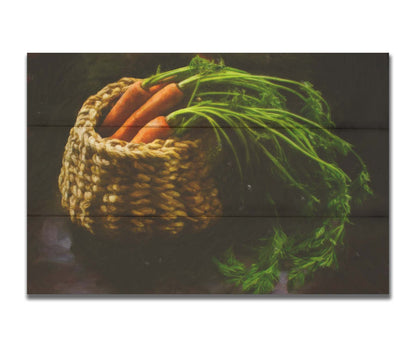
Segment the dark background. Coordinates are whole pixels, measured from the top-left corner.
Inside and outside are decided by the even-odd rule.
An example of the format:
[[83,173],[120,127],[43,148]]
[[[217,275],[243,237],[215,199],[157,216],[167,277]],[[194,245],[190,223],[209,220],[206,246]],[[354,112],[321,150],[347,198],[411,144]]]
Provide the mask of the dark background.
[[[124,77],[145,77],[155,72],[158,65],[165,70],[187,65],[194,54],[43,54],[30,53],[28,57],[28,119],[27,159],[28,163],[28,293],[231,293],[236,291],[224,282],[211,263],[211,257],[229,246],[236,236],[248,243],[254,238],[252,230],[267,228],[267,212],[254,206],[233,218],[225,218],[220,227],[212,228],[202,235],[191,235],[173,240],[151,241],[138,246],[120,248],[95,240],[70,222],[65,210],[61,208],[57,182],[64,148],[71,127],[84,100],[107,84]],[[389,54],[220,54],[226,64],[249,72],[311,82],[323,95],[331,107],[337,134],[353,144],[368,166],[375,195],[361,207],[352,209],[351,225],[347,226],[344,250],[340,253],[340,268],[338,272],[327,271],[319,273],[296,293],[322,293],[385,294],[389,291]],[[287,215],[287,220],[294,225],[308,224],[307,217]],[[276,293],[286,293],[286,287],[283,283],[276,288]]]

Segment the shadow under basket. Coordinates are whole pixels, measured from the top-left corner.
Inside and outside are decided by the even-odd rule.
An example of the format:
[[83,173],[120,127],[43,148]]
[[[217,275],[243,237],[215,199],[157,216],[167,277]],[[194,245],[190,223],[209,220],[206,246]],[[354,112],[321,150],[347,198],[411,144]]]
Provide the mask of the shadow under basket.
[[134,144],[115,139],[103,138],[94,130],[105,113],[137,78],[123,78],[117,82],[109,84],[96,94],[87,99],[78,114],[75,125],[71,130],[64,152],[59,180],[59,188],[62,195],[62,206],[69,211],[72,222],[77,223],[92,233],[102,237],[122,240],[149,237],[155,234],[173,235],[186,231],[198,231],[204,229],[221,215],[222,209],[215,183],[210,173],[206,152],[202,147],[202,139],[178,139],[156,140],[148,144]]

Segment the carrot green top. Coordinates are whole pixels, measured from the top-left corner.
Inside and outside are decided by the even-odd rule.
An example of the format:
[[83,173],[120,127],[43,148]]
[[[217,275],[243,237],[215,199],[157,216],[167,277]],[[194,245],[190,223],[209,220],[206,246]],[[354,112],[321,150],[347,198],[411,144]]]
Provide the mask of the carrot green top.
[[[160,72],[142,82],[145,88],[166,81],[176,82],[179,88],[189,95],[187,106],[173,112],[166,117],[167,121],[176,128],[176,137],[191,132],[192,127],[207,126],[213,128],[219,147],[227,147],[235,158],[240,178],[242,182],[247,168],[257,162],[266,163],[273,175],[284,181],[290,188],[304,195],[305,209],[310,216],[319,213],[325,216],[321,225],[307,232],[303,231],[289,236],[282,230],[277,217],[273,234],[258,251],[258,261],[247,268],[237,259],[231,249],[227,253],[223,262],[215,260],[220,270],[233,282],[244,290],[259,293],[270,292],[278,279],[283,265],[289,269],[289,281],[294,285],[302,285],[305,278],[320,268],[337,266],[336,252],[342,241],[352,202],[359,203],[372,192],[369,186],[370,177],[365,164],[349,143],[332,133],[333,124],[329,105],[311,83],[294,81],[277,77],[254,75],[244,71],[225,66],[222,61],[218,64],[196,57],[191,62],[189,66],[165,72]],[[351,155],[356,158],[361,169],[351,178],[338,164],[339,158]],[[233,128],[233,136],[228,135],[227,128]],[[268,196],[268,201],[273,205],[273,199]]]

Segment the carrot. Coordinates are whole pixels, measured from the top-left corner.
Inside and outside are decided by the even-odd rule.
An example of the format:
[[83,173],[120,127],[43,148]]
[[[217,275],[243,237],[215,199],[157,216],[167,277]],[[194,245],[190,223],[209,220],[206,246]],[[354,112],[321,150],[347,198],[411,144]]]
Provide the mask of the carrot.
[[111,134],[114,130],[113,127],[118,127],[122,125],[131,114],[141,106],[155,93],[163,87],[163,85],[156,85],[149,88],[149,90],[144,89],[141,85],[143,81],[139,80],[131,85],[120,98],[113,107],[104,120],[99,129],[99,131],[103,136]]
[[156,93],[127,119],[124,123],[110,138],[115,139],[119,139],[129,141],[134,137],[138,130],[158,115],[163,114],[177,105],[183,100],[184,94],[176,83],[170,83]]
[[136,136],[132,139],[131,143],[148,143],[152,142],[156,139],[164,139],[168,137],[172,133],[172,129],[169,126],[164,116],[160,116],[155,118],[149,122],[143,127],[139,130]]

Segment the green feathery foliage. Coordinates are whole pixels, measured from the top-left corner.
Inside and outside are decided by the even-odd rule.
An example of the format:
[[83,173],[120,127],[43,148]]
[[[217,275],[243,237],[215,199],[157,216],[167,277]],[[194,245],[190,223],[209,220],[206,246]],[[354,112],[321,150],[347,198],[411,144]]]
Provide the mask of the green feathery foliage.
[[[187,107],[172,112],[167,118],[169,124],[177,125],[175,136],[181,136],[192,131],[193,127],[208,126],[213,129],[219,146],[226,146],[234,156],[240,177],[244,178],[247,169],[256,159],[269,167],[276,178],[284,181],[290,188],[304,196],[305,209],[313,216],[318,210],[324,218],[320,226],[288,235],[281,230],[277,213],[273,235],[268,239],[262,240],[263,246],[257,249],[257,261],[248,267],[239,261],[231,248],[224,256],[223,260],[214,259],[219,269],[230,281],[246,292],[267,293],[272,291],[283,268],[289,270],[289,282],[295,286],[303,285],[305,279],[319,269],[337,267],[337,250],[342,243],[352,201],[359,203],[372,192],[369,186],[370,177],[364,162],[353,149],[352,145],[332,133],[330,129],[333,125],[329,106],[320,93],[308,82],[300,82],[268,76],[258,76],[199,58],[195,58],[188,67],[153,76],[148,81],[149,85],[174,77],[182,90],[189,90],[190,97]],[[361,166],[361,171],[352,179],[338,165],[337,158],[353,155]],[[231,128],[235,136],[231,137],[226,130]],[[273,204],[273,196],[268,199]],[[289,109],[288,104],[296,106]]]

